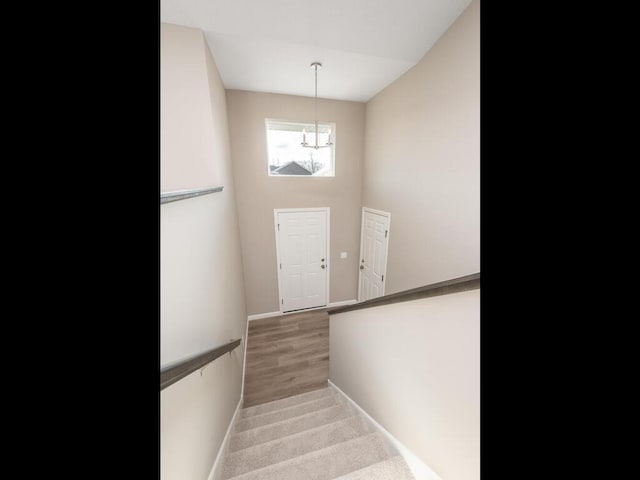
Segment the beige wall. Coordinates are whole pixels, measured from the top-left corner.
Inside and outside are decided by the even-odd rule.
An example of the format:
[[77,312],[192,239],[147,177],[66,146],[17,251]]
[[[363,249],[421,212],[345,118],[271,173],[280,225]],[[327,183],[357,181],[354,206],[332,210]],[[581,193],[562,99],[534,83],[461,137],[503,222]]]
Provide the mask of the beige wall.
[[[249,314],[267,313],[279,310],[273,209],[281,208],[330,207],[330,262],[330,302],[357,299],[358,264],[361,205],[361,182],[364,139],[364,103],[324,100],[318,100],[318,120],[336,122],[335,177],[269,177],[267,171],[265,117],[295,121],[313,121],[313,98],[230,90],[227,94],[232,155],[236,185],[247,294],[247,309]],[[348,259],[340,259],[340,251],[348,252]]]
[[479,0],[474,0],[418,64],[368,102],[366,108],[366,134],[363,194],[363,206],[391,212],[386,293],[391,293],[480,271],[480,139]]
[[219,143],[213,142],[211,137],[213,121],[210,103],[205,58],[205,54],[208,50],[201,31],[197,29],[162,23],[161,28],[161,51],[160,74],[161,88],[160,93],[161,119],[161,191],[217,185],[221,180],[217,167],[223,158]]
[[[160,478],[164,480],[183,480],[187,479],[208,480],[217,453],[238,402],[242,372],[242,364],[244,351],[242,345],[230,354],[226,354],[207,366],[202,373],[196,372],[184,378],[161,392],[160,418],[161,428]],[[227,389],[231,390],[236,398],[231,402]]]
[[439,476],[446,480],[479,480],[480,474],[480,289],[339,314],[330,316],[330,379]]
[[[245,295],[236,207],[230,155],[225,92],[214,61],[200,30],[161,23],[161,95],[162,99],[161,188],[165,190],[213,185],[224,185],[223,192],[161,205],[160,236],[161,365],[204,351],[245,335],[246,321]],[[206,480],[240,398],[244,344],[208,365],[202,373],[194,373],[161,392],[161,479],[166,480],[183,479]],[[193,138],[186,134],[188,129],[193,130]]]

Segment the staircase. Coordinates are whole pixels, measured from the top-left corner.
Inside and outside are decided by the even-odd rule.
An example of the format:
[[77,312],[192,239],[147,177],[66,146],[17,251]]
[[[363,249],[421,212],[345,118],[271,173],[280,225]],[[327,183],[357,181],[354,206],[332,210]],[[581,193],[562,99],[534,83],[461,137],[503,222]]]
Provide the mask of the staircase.
[[239,413],[223,464],[221,480],[331,480],[415,480],[406,463],[381,434],[374,429],[361,414],[334,389],[329,386],[322,389],[242,409]]

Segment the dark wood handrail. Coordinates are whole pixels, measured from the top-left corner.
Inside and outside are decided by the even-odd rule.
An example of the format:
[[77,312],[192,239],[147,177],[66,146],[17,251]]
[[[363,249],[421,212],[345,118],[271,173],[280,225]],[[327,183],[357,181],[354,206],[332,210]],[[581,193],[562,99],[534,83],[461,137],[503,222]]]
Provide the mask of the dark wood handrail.
[[180,360],[161,368],[160,375],[160,390],[164,389],[205,365],[213,361],[224,354],[233,350],[241,343],[241,339],[236,339],[216,348],[188,358]]
[[471,290],[480,288],[480,272],[477,273],[416,288],[379,297],[365,301],[345,306],[328,309],[328,314],[335,314],[350,311],[407,301]]
[[184,190],[168,191],[160,194],[160,203],[163,204],[195,197],[212,193],[219,192],[223,191],[223,185],[218,187],[208,187],[193,189]]

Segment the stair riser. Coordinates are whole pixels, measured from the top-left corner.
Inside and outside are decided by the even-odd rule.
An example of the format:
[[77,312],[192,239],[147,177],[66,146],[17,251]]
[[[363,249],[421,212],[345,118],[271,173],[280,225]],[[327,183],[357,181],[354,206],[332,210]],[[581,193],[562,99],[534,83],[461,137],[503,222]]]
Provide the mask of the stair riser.
[[231,437],[229,445],[229,452],[233,452],[263,443],[281,438],[313,428],[347,418],[356,414],[356,410],[347,404],[332,407],[274,424],[254,429],[236,434]]
[[399,455],[388,460],[374,464],[364,468],[336,478],[335,480],[415,480],[415,479],[404,459]]
[[331,389],[327,387],[296,396],[283,399],[243,409],[239,413],[239,418],[246,418],[257,415],[271,412],[299,404],[333,395],[334,395]]
[[235,432],[240,432],[292,418],[323,409],[341,403],[338,398],[332,395],[328,397],[298,405],[281,410],[260,415],[250,417],[239,420],[236,425]]
[[345,442],[283,462],[237,476],[233,480],[330,480],[373,464],[391,458],[379,433],[374,433],[369,435]]
[[369,432],[358,415],[347,419],[336,422],[270,442],[229,454],[226,459],[224,474],[225,479],[297,457],[308,453],[326,448],[334,445],[361,437]]
[[358,411],[333,389],[329,387],[240,410],[233,434],[229,441],[228,453],[224,459],[221,480],[415,480],[404,460],[393,446]]

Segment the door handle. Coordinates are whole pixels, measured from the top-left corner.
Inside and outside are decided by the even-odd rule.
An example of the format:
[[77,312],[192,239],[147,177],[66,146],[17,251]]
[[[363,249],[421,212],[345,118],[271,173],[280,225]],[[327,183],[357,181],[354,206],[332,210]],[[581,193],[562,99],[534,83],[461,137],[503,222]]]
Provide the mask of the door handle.
[[322,267],[320,268],[325,269],[326,268],[324,264],[320,266]]
[[360,265],[360,270],[363,270],[364,268],[364,266],[362,265]]

